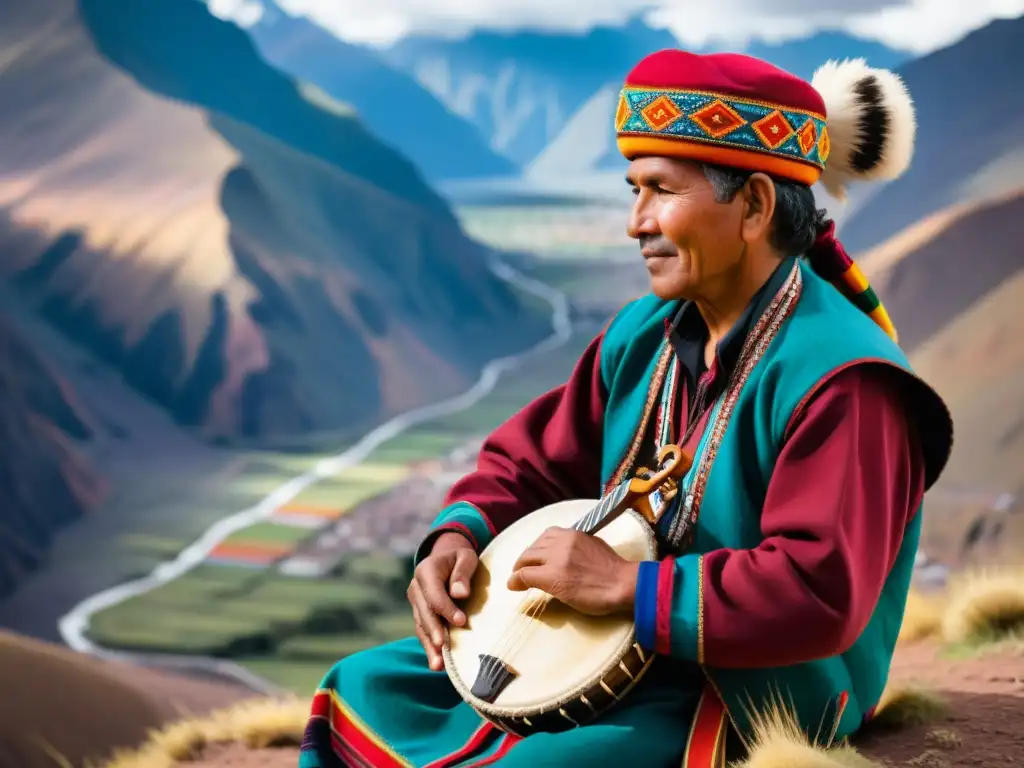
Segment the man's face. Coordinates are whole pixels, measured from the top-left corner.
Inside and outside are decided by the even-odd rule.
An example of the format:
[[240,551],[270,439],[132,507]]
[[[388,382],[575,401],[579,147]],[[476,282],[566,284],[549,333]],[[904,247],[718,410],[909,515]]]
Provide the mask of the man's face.
[[639,157],[630,163],[626,181],[634,187],[635,201],[627,228],[629,236],[638,240],[651,280],[652,293],[665,300],[693,298],[701,294],[701,286],[722,277],[739,262],[744,250],[742,233],[743,193],[738,194],[732,202],[720,203],[715,200],[713,189],[699,165],[686,161],[662,157]]

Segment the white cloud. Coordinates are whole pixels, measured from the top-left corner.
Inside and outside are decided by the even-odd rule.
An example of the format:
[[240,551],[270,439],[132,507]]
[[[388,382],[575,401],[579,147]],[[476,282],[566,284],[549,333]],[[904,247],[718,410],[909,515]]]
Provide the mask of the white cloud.
[[280,7],[291,14],[308,16],[345,39],[375,43],[387,43],[409,32],[427,32],[433,34],[457,36],[481,27],[496,30],[513,30],[525,28],[567,31],[584,31],[597,24],[620,24],[633,13],[658,4],[649,0],[279,0]]
[[919,53],[924,53],[951,44],[967,33],[984,26],[995,19],[1015,18],[1024,15],[1024,0],[915,0],[907,6],[887,8],[873,14],[858,14],[848,19],[847,28],[850,32]]
[[[384,45],[413,31],[456,36],[478,28],[509,30],[525,28],[582,32],[596,24],[618,24],[639,11],[650,10],[648,18],[654,25],[671,29],[684,45],[699,46],[715,40],[739,47],[754,38],[777,42],[804,36],[818,29],[840,29],[898,47],[922,53],[950,43],[995,18],[1009,18],[1024,15],[1024,0],[774,0],[768,3],[763,0],[277,0],[281,8],[293,15],[308,16],[346,40]],[[222,9],[235,3],[252,15],[251,5],[259,0],[208,0]]]
[[219,18],[231,20],[242,27],[251,26],[259,21],[264,13],[264,5],[258,0],[207,0],[207,4],[211,14]]
[[740,46],[753,38],[776,42],[803,36],[820,29],[844,30],[858,36],[879,41],[900,49],[923,53],[951,44],[966,34],[998,18],[1013,18],[1024,14],[1024,0],[898,0],[894,2],[864,2],[837,0],[778,0],[770,5],[751,6],[746,0],[718,0],[712,3],[699,1],[683,12],[667,7],[653,15],[659,24],[669,27],[684,44],[699,46],[716,39]]

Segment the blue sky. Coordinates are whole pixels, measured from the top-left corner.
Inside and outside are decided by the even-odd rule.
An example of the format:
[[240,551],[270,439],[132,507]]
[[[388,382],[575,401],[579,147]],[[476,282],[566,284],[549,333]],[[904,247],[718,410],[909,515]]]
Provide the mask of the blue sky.
[[[414,31],[456,36],[478,28],[509,30],[525,28],[582,31],[596,24],[618,23],[639,10],[652,7],[648,19],[652,24],[669,28],[685,45],[699,46],[715,40],[739,47],[754,37],[774,42],[804,36],[818,29],[838,29],[921,54],[949,44],[993,19],[1024,16],[1024,0],[278,0],[278,5],[290,14],[307,16],[344,39],[378,45],[386,44]],[[246,24],[258,19],[262,8],[260,0],[206,0],[214,14]]]

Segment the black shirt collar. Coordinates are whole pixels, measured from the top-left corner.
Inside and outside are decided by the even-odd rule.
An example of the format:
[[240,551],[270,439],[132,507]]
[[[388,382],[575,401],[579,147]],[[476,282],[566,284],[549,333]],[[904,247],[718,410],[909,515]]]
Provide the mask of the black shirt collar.
[[[765,283],[752,298],[737,322],[717,345],[715,357],[720,370],[727,375],[731,373],[738,359],[747,336],[759,317],[763,314],[786,279],[796,257],[788,257],[782,261]],[[681,364],[692,385],[706,369],[704,362],[704,349],[708,335],[708,329],[695,303],[691,301],[684,301],[666,328],[667,333]]]

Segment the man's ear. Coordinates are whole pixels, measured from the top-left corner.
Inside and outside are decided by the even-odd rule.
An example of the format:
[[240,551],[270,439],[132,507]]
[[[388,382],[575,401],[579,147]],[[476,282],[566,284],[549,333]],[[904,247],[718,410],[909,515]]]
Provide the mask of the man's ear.
[[743,191],[744,206],[742,228],[742,236],[745,242],[749,243],[764,239],[769,235],[776,205],[776,191],[775,184],[769,176],[760,172],[751,174],[744,186]]

